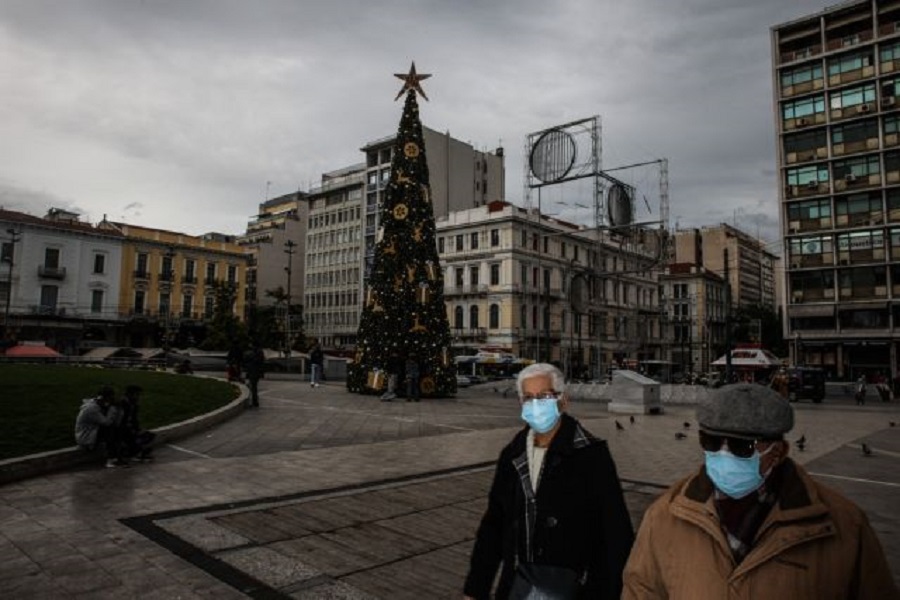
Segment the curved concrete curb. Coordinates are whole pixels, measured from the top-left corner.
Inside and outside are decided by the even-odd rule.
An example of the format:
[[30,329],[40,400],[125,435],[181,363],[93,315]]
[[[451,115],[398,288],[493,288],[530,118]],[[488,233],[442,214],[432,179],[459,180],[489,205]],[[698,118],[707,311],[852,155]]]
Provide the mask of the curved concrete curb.
[[[0,461],[0,485],[84,464],[101,461],[100,455],[75,446],[62,449],[13,458]],[[245,409],[249,391],[245,385],[234,383],[240,390],[239,396],[227,405],[208,413],[180,422],[168,425],[152,430],[157,436],[155,442],[157,444],[169,442],[195,434],[234,417]]]

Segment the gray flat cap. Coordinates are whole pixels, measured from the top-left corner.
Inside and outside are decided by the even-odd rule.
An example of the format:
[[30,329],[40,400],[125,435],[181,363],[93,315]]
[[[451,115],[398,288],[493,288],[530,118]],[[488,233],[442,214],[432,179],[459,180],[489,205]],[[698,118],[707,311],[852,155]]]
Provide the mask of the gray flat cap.
[[715,391],[697,407],[696,416],[701,429],[713,434],[752,439],[778,439],[793,428],[794,420],[793,409],[788,401],[772,389],[756,384],[743,383],[724,386]]

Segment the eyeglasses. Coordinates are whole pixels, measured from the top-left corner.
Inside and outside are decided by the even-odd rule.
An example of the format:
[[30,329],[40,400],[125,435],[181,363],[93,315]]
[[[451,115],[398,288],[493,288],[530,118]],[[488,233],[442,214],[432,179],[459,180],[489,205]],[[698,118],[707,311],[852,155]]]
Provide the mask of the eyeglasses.
[[553,391],[546,391],[540,393],[536,395],[526,394],[521,397],[520,400],[521,403],[529,402],[533,400],[558,400],[562,395],[562,393]]
[[701,430],[699,434],[699,438],[701,446],[704,450],[711,452],[717,452],[722,448],[723,443],[727,442],[728,450],[734,455],[741,458],[747,458],[751,457],[756,449],[756,443],[761,440],[749,439],[745,439],[728,436],[715,435],[707,433]]

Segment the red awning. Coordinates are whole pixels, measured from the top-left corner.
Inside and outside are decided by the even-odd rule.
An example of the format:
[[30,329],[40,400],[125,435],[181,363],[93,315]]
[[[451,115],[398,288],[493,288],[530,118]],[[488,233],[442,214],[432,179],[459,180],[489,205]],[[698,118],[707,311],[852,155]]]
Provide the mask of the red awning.
[[61,355],[58,352],[51,348],[44,345],[21,344],[8,348],[5,353],[6,357],[34,358],[49,357],[57,357]]

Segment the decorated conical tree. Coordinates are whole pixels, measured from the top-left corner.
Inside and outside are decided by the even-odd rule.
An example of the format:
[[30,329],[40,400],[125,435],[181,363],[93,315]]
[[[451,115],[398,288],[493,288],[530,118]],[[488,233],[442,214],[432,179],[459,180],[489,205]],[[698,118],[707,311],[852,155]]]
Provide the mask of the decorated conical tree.
[[417,75],[414,62],[408,74],[397,74],[405,83],[396,98],[406,93],[405,104],[393,148],[390,180],[386,187],[380,212],[380,226],[373,265],[365,290],[355,358],[348,370],[348,390],[360,393],[376,393],[384,390],[390,370],[402,377],[403,365],[411,359],[418,363],[420,392],[423,397],[441,397],[456,393],[455,369],[450,352],[451,339],[443,294],[443,277],[435,242],[435,226],[425,148],[416,94],[426,98],[419,82],[431,75]]

